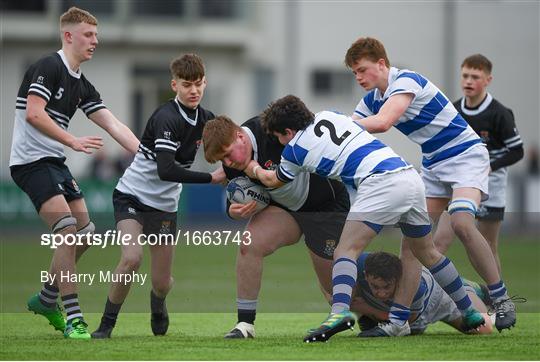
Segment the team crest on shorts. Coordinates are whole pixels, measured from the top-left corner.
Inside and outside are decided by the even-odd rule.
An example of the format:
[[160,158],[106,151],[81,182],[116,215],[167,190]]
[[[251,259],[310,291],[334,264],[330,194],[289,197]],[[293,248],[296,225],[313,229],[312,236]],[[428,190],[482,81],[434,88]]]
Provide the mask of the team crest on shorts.
[[74,179],[72,179],[72,183],[74,190],[78,193],[80,192],[80,188],[79,186]]
[[330,239],[325,241],[325,246],[323,252],[325,255],[329,256],[333,256],[336,246],[336,241],[334,240],[330,240]]
[[162,221],[161,227],[159,231],[162,234],[170,234],[171,228],[171,221]]

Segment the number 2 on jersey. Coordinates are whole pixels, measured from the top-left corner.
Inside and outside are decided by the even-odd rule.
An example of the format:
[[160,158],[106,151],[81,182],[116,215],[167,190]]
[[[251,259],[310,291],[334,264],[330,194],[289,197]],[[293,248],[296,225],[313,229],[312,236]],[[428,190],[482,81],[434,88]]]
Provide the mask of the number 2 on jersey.
[[324,133],[322,129],[323,127],[328,129],[329,130],[329,134],[332,141],[334,143],[339,146],[341,145],[346,138],[350,135],[351,135],[351,132],[347,131],[343,133],[339,138],[337,134],[334,124],[327,120],[323,119],[317,123],[315,127],[314,132],[316,136],[321,137]]

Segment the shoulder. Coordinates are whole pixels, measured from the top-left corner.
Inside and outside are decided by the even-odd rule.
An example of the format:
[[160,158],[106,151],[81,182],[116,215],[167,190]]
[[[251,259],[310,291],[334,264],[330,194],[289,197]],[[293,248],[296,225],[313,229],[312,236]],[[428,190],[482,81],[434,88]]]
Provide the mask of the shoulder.
[[260,118],[259,116],[255,116],[244,122],[241,126],[244,127],[248,128],[255,134],[259,134],[264,133]]
[[27,70],[38,70],[44,73],[58,73],[63,65],[61,59],[57,53],[53,53],[42,57],[32,64]]
[[168,101],[157,108],[150,117],[148,122],[149,124],[170,125],[177,124],[182,117],[180,117],[175,105],[173,101]]
[[201,117],[200,119],[204,120],[205,122],[209,120],[213,119],[216,117],[214,113],[200,106],[199,107],[199,117]]
[[429,83],[429,80],[421,74],[411,70],[405,69],[397,69],[397,74],[395,78],[394,83],[401,83],[408,82],[412,84],[415,84],[423,88]]

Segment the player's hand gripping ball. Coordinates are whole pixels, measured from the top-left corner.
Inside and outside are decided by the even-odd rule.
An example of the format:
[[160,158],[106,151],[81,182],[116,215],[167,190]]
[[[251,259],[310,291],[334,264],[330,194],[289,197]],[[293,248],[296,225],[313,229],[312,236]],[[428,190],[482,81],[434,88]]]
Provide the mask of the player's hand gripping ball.
[[246,204],[254,200],[257,202],[256,210],[259,211],[268,206],[270,202],[270,196],[267,190],[262,186],[251,181],[248,177],[241,176],[233,179],[228,183],[226,191],[228,200],[232,203]]

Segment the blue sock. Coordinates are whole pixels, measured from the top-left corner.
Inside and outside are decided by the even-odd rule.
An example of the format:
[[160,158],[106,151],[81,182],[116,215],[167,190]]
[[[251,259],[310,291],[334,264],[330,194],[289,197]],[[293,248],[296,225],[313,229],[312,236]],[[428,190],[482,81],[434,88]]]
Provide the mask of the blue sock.
[[501,279],[499,282],[491,285],[488,285],[489,295],[492,302],[495,302],[499,300],[504,298],[508,298],[507,290],[505,285],[503,281]]
[[465,290],[461,279],[454,265],[447,257],[443,256],[437,263],[430,268],[430,271],[436,281],[455,303],[460,311],[463,313],[473,305]]
[[410,308],[399,304],[394,302],[393,302],[390,308],[389,315],[389,321],[394,324],[402,326],[407,322],[410,316]]
[[349,310],[351,301],[352,290],[356,283],[357,275],[357,268],[356,261],[343,257],[337,260],[334,264],[332,274],[333,292],[332,313],[338,313],[345,310]]

